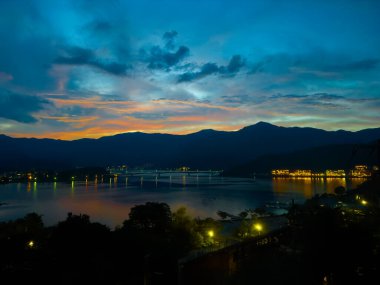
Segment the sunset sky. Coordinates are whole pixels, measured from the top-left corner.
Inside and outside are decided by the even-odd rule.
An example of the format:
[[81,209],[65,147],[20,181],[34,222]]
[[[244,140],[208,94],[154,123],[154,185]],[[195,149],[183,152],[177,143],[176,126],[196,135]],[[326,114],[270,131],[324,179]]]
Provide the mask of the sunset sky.
[[380,0],[269,0],[263,1],[239,0],[165,0],[159,1],[133,0],[0,0],[0,133],[15,137],[29,137],[71,139],[101,136],[133,131],[174,133],[179,134],[195,132],[202,129],[233,130],[262,121],[284,126],[305,126],[333,130],[341,129],[352,130],[380,127]]

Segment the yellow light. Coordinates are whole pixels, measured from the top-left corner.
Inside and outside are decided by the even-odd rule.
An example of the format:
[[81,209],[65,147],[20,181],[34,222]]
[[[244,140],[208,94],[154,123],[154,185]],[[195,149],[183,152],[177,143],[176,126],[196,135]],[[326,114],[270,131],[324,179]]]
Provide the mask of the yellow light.
[[209,230],[208,232],[208,236],[212,238],[213,236],[214,238],[214,231],[213,230]]
[[29,241],[27,245],[28,245],[29,248],[33,248],[34,246],[34,241],[32,240],[30,241]]
[[260,231],[258,232],[262,231],[263,228],[261,224],[257,223],[258,224],[254,224],[254,228],[258,231]]
[[369,203],[365,200],[361,200],[361,204],[363,205],[367,205]]

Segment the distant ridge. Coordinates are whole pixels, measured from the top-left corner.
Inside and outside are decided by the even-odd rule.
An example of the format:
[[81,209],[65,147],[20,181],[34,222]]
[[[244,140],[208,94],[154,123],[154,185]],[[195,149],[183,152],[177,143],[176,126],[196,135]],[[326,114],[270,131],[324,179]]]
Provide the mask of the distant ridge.
[[229,169],[254,160],[263,155],[279,155],[329,145],[367,143],[380,138],[380,128],[368,129],[355,132],[345,131],[327,131],[313,128],[281,127],[263,122],[245,127],[237,131],[228,131],[204,130],[194,133],[185,135],[133,133],[125,133],[93,139],[82,139],[71,141],[44,139],[13,138],[0,134],[0,170],[18,170],[34,168],[50,168],[57,169],[69,167],[120,165],[125,164],[131,167],[158,168],[173,168],[183,166],[187,166],[193,169]]

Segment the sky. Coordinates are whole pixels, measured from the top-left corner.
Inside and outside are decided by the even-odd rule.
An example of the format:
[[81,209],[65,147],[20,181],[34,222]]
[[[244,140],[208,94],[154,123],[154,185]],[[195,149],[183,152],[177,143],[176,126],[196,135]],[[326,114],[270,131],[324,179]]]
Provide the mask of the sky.
[[282,126],[314,127],[329,130],[345,129],[353,131],[380,126],[380,0],[261,0],[163,0],[159,1],[149,0],[0,0],[0,133],[14,137],[52,138],[70,140],[82,138],[94,138],[121,133],[138,131],[152,133],[188,134],[203,129],[234,130],[263,121]]

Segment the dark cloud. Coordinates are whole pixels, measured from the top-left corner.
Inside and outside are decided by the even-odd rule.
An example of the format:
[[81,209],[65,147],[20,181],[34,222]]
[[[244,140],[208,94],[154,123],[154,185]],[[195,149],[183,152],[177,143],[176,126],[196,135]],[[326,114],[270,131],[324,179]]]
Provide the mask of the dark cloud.
[[245,64],[245,62],[240,55],[234,55],[229,62],[227,66],[219,66],[214,63],[207,63],[202,66],[199,71],[193,72],[187,72],[180,75],[177,82],[188,82],[203,78],[209,75],[215,74],[219,74],[228,77],[235,76]]
[[213,74],[218,73],[220,69],[215,63],[205,63],[201,68],[199,72],[187,72],[180,75],[178,79],[178,82],[188,82],[203,78],[204,77]]
[[165,48],[169,50],[173,50],[175,47],[175,42],[174,42],[177,35],[178,35],[177,31],[171,31],[169,32],[165,32],[163,36],[164,41],[166,41]]
[[189,53],[189,48],[185,46],[180,46],[175,52],[171,52],[158,46],[155,46],[150,49],[148,53],[144,52],[144,50],[142,54],[144,55],[145,59],[148,63],[148,68],[153,69],[164,69],[168,70],[172,67],[177,64],[185,58]]
[[184,46],[180,46],[175,50],[174,38],[179,34],[175,31],[167,32],[163,35],[163,39],[165,42],[165,46],[163,47],[156,45],[147,50],[142,48],[140,51],[140,59],[148,63],[148,68],[153,69],[159,69],[169,71],[171,67],[173,67],[181,62],[185,58],[188,56],[190,51],[188,47]]
[[231,59],[229,63],[225,69],[224,73],[229,74],[235,74],[240,71],[240,70],[245,64],[245,62],[240,55],[234,55]]
[[4,118],[9,119],[23,123],[32,123],[37,121],[35,117],[33,117],[33,113],[42,110],[46,104],[50,104],[48,101],[39,97],[17,93],[12,92],[6,89],[0,88],[0,117]]
[[99,58],[97,58],[92,50],[79,47],[68,47],[63,49],[61,55],[54,60],[56,64],[81,65],[87,65],[98,68],[106,72],[116,75],[126,75],[127,71],[130,67],[125,64],[114,62],[101,61]]

